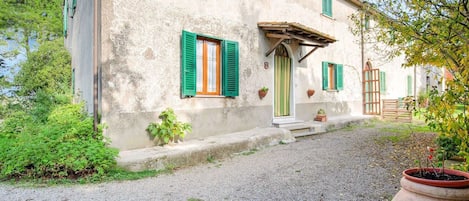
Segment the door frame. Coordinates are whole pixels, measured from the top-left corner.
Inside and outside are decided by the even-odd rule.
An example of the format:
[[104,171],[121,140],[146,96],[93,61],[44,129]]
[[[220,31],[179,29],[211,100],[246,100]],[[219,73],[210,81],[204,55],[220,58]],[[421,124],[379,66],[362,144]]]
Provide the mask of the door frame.
[[[296,110],[295,89],[295,78],[294,74],[295,70],[295,66],[294,64],[296,60],[295,60],[293,52],[290,46],[282,41],[281,45],[283,45],[287,51],[288,55],[291,60],[290,64],[291,70],[290,68],[291,73],[290,74],[291,78],[290,89],[290,114],[289,116],[285,116],[277,117],[275,115],[275,87],[273,91],[272,108],[272,122],[274,123],[278,123],[295,121],[296,117]],[[275,65],[276,67],[275,58],[275,51],[277,51],[278,50],[274,50],[274,51],[271,58],[271,63],[274,63],[273,67],[272,80],[272,86],[276,87],[275,86]]]

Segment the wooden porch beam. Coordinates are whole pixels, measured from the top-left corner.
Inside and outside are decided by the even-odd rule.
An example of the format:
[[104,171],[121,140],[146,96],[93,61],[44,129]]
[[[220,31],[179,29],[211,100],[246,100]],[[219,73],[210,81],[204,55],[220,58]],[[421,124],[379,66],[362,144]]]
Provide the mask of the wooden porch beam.
[[317,47],[315,47],[304,56],[301,58],[300,58],[298,62],[301,63],[302,59],[303,60],[310,55],[320,47],[315,46]]
[[287,33],[287,35],[293,38],[303,41],[311,41],[321,44],[327,44],[325,43],[324,43],[318,40],[314,40],[314,41],[310,38],[305,37],[301,36],[295,34]]
[[268,57],[281,43],[282,42],[287,38],[281,38],[274,44],[275,45],[270,48],[272,49],[268,49],[270,50],[266,52],[266,57]]
[[291,37],[287,35],[283,34],[282,34],[266,33],[266,37],[271,38],[280,38],[287,39],[291,39]]
[[329,45],[327,44],[313,44],[303,43],[299,43],[300,46],[304,46],[319,47],[323,48],[327,46]]

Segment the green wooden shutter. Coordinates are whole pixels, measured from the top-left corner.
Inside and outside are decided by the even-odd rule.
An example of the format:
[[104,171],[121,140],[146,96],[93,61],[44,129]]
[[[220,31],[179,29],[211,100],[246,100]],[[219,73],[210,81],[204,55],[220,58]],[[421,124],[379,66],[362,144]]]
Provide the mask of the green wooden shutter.
[[407,78],[407,96],[412,96],[412,76],[408,75]]
[[328,62],[322,62],[322,89],[324,90],[328,90]]
[[232,41],[228,41],[224,40],[222,45],[223,50],[222,55],[223,55],[222,60],[223,60],[222,71],[222,95],[227,96],[239,96],[239,47],[238,42]]
[[72,0],[72,12],[73,14],[76,9],[77,1],[78,0]]
[[68,0],[66,0],[64,1],[63,16],[63,33],[64,37],[67,37],[68,25]]
[[322,13],[328,16],[332,17],[332,0],[323,0],[322,3]]
[[343,90],[343,64],[337,64],[335,67],[335,79],[336,89],[339,90]]
[[196,46],[197,34],[189,32],[183,30],[182,35],[181,46],[181,97],[190,97],[196,95]]
[[385,92],[386,90],[386,79],[385,72],[381,71],[380,72],[380,92]]

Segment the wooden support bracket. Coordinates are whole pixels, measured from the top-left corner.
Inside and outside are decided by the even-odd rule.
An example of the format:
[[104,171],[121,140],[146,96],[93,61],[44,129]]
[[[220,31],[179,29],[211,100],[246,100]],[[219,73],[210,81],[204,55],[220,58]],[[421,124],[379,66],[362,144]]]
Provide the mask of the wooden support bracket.
[[266,52],[266,57],[268,57],[281,43],[282,42],[287,38],[279,38],[277,42],[276,41],[275,45],[270,48],[272,49],[268,49],[270,50]]
[[315,47],[304,56],[301,58],[300,58],[298,62],[301,63],[302,59],[303,60],[315,51],[320,47],[315,46],[317,47]]

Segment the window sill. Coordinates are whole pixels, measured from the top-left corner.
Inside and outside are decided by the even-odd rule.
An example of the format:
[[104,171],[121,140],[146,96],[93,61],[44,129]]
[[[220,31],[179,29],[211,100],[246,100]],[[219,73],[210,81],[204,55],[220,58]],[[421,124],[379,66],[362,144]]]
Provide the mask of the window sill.
[[333,20],[336,21],[334,20],[336,19],[331,16],[327,15],[323,13],[319,14],[324,17],[331,19],[329,20]]
[[226,96],[218,95],[197,95],[192,98],[226,98]]
[[329,89],[324,91],[328,92],[339,92],[339,90],[335,89]]

